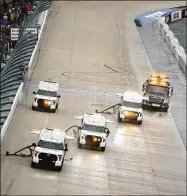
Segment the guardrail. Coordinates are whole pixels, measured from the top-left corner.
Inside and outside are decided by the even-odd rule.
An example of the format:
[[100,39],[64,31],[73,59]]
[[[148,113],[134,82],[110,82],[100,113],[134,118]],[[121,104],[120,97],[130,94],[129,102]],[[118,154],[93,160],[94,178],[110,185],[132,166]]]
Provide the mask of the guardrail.
[[162,34],[169,46],[171,50],[175,56],[178,62],[178,64],[182,69],[184,72],[185,74],[187,70],[186,56],[186,53],[184,49],[181,45],[178,40],[170,29],[168,25],[168,23],[170,23],[187,17],[187,7],[185,6],[178,8],[172,12],[163,16],[158,19],[158,26]]
[[[24,83],[29,79],[32,66],[34,60],[36,56],[43,31],[45,26],[46,20],[51,3],[51,0],[43,0],[38,2],[38,4],[35,10],[25,21],[20,30],[19,39],[12,53],[11,54],[10,58],[5,67],[1,73],[1,82],[0,86],[1,90],[1,102],[0,100],[1,110],[0,109],[1,114],[0,122],[1,128],[1,141],[2,141],[9,125],[16,108],[19,99],[23,89]],[[36,34],[31,31],[26,31],[26,29],[31,28],[37,28],[39,20],[41,20],[40,17],[43,17],[43,21],[42,21],[41,27],[38,34]]]

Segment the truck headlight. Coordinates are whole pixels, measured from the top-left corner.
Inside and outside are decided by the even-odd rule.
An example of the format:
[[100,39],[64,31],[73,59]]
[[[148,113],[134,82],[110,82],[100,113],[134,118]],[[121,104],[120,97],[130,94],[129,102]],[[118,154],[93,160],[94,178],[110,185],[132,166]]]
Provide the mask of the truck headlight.
[[62,155],[57,156],[59,157],[59,161],[61,161],[62,157]]
[[48,101],[48,105],[51,105],[52,103],[52,101]]
[[34,151],[34,155],[35,157],[40,153],[38,151]]
[[93,142],[100,142],[102,140],[100,138],[94,137],[93,138]]
[[169,102],[169,99],[165,98],[163,103],[166,104]]
[[81,138],[84,139],[86,135],[87,134],[82,134]]
[[52,103],[52,101],[48,100],[44,100],[44,105],[50,106]]
[[129,113],[130,112],[126,111],[123,113],[127,116]]
[[146,97],[143,97],[142,101],[144,102],[148,102],[149,100],[149,96],[144,96]]

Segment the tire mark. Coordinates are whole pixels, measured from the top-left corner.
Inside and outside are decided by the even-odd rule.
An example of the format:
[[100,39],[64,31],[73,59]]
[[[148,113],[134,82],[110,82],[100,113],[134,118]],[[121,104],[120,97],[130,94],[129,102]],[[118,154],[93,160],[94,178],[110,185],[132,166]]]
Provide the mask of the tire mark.
[[120,73],[118,71],[104,64],[103,66],[117,73]]
[[[120,83],[116,83],[112,81],[110,82],[112,83],[102,81],[102,82],[97,81],[97,79],[94,80],[93,78],[93,80],[89,79],[80,78],[81,76],[80,77],[74,76],[69,76],[64,73],[60,74],[64,77],[68,78],[74,80],[72,79],[80,81],[84,81],[92,83],[103,84],[105,84],[113,86],[121,86],[126,87],[126,83],[122,83],[122,81],[118,82]],[[71,74],[73,74],[72,72]]]
[[9,192],[12,187],[13,183],[14,183],[15,179],[13,179],[8,187],[6,192],[5,195],[8,195]]

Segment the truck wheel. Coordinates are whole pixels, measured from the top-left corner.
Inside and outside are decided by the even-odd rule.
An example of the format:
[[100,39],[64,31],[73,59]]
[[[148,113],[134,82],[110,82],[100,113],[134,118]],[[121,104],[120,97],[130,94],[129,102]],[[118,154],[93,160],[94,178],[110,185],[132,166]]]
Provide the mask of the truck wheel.
[[36,168],[36,162],[35,164],[32,160],[31,165],[31,167],[34,168]]
[[56,112],[56,109],[51,109],[51,112],[54,113]]
[[32,106],[32,110],[35,110],[35,108],[36,107]]
[[81,149],[82,148],[82,144],[78,143],[78,148]]
[[142,121],[138,121],[138,124],[141,125],[142,123]]
[[168,112],[168,108],[164,108],[163,110],[164,112]]
[[101,147],[101,151],[104,152],[106,147]]
[[62,169],[62,165],[57,167],[56,166],[56,170],[60,172]]

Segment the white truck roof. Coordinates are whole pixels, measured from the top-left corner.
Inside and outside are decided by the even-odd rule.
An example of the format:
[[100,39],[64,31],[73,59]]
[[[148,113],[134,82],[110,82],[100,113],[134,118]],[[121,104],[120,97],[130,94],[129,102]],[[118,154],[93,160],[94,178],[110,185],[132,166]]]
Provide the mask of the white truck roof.
[[125,91],[127,92],[123,92],[122,95],[123,100],[126,101],[140,103],[142,102],[142,95],[139,94],[139,93],[131,91]]
[[38,88],[39,89],[45,90],[48,91],[56,91],[54,92],[58,91],[59,85],[57,82],[45,81],[40,81]]
[[64,142],[66,136],[65,132],[62,131],[58,129],[50,129],[44,128],[40,131],[39,138],[41,140],[48,141],[56,143],[60,143]]
[[106,123],[106,121],[105,117],[99,114],[84,114],[83,117],[83,123],[92,125],[101,126],[105,127]]

